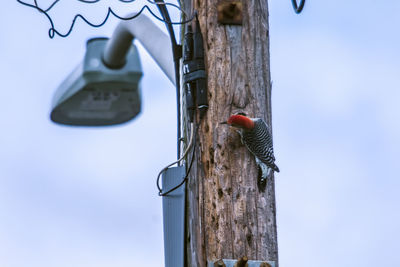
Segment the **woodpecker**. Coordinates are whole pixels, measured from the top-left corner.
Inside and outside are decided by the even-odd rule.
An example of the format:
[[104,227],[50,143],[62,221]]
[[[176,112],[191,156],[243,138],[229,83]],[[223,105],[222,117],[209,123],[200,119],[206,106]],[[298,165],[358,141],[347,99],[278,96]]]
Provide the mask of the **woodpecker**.
[[265,184],[267,177],[271,175],[271,170],[279,172],[278,166],[274,163],[275,159],[273,151],[272,136],[270,128],[261,118],[249,118],[243,115],[233,115],[229,117],[227,122],[222,123],[238,129],[237,131],[241,137],[242,142],[254,156],[257,164],[261,170],[261,177],[260,182]]

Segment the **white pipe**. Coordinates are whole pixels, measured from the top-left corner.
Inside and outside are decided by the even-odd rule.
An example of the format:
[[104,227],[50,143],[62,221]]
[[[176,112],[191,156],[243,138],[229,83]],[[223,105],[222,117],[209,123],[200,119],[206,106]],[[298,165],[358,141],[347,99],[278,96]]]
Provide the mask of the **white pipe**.
[[175,85],[175,73],[173,56],[172,51],[172,46],[169,37],[159,28],[155,25],[153,21],[143,14],[142,14],[131,20],[120,22],[114,31],[112,36],[107,43],[104,51],[103,58],[104,62],[111,68],[118,68],[124,65],[126,55],[128,52],[133,39],[136,38],[148,52],[167,76],[171,82]]

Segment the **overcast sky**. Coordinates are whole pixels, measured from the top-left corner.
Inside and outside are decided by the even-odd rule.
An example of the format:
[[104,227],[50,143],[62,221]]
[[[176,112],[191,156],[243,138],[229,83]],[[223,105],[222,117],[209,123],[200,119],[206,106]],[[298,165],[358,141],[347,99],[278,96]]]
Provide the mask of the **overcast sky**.
[[[281,171],[276,177],[277,212],[280,266],[317,267],[350,267],[400,266],[399,246],[400,234],[399,192],[400,186],[400,51],[400,0],[377,1],[367,0],[307,1],[302,15],[295,15],[289,0],[270,0],[271,67],[273,84],[273,124],[275,155]],[[75,128],[53,124],[49,119],[52,94],[63,80],[84,57],[86,40],[99,36],[110,36],[118,21],[112,18],[103,28],[93,29],[79,21],[69,38],[48,38],[49,23],[43,15],[14,1],[7,1],[3,6],[0,21],[1,80],[0,131],[0,267],[42,267],[163,266],[162,214],[161,200],[157,195],[155,180],[158,170],[176,157],[175,89],[139,44],[144,74],[142,82],[143,108],[140,117],[122,126],[102,128]],[[62,32],[68,30],[73,15],[79,12],[99,23],[106,14],[106,5],[87,5],[74,1],[60,1],[53,11],[56,27]],[[122,5],[116,1],[101,1],[112,3],[123,14],[140,9],[144,1]],[[37,1],[46,6],[50,1]]]

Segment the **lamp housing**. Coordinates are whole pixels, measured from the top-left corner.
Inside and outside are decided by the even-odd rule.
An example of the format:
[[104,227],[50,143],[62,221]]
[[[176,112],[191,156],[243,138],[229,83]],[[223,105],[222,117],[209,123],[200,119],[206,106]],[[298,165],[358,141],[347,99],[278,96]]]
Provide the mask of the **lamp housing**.
[[84,126],[94,126],[113,125],[126,122],[136,117],[141,112],[141,96],[140,81],[143,74],[137,48],[133,43],[128,51],[124,65],[112,68],[108,67],[103,60],[103,52],[108,41],[108,38],[94,38],[87,41],[87,50],[83,61],[76,68],[62,83],[58,88],[53,98],[52,107],[50,118],[54,122],[67,125]]

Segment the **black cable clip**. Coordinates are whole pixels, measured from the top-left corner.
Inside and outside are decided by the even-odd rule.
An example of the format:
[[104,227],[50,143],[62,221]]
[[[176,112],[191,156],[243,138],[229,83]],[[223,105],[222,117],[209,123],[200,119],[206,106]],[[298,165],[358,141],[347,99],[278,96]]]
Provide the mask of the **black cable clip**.
[[187,110],[189,114],[190,121],[193,122],[195,105],[197,104],[197,108],[199,109],[200,119],[203,117],[208,108],[207,91],[206,76],[204,60],[204,54],[203,39],[197,15],[196,16],[196,22],[194,30],[193,30],[191,25],[186,25],[184,41],[183,64],[183,80],[185,89]]

